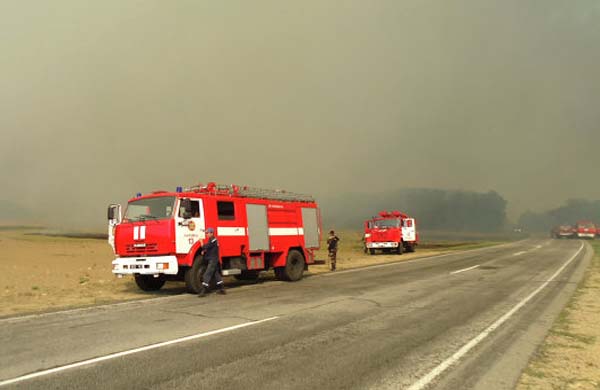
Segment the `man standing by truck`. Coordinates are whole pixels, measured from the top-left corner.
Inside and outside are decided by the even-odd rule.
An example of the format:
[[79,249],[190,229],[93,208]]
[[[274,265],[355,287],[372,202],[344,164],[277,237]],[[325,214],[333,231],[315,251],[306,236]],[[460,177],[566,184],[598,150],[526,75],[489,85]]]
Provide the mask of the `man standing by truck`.
[[329,231],[329,236],[327,240],[329,257],[331,266],[331,271],[335,271],[336,269],[336,262],[338,243],[339,239],[335,234],[334,230]]
[[220,272],[219,255],[219,249],[218,242],[214,234],[214,229],[209,227],[206,231],[207,239],[207,243],[202,246],[201,252],[204,257],[204,261],[207,262],[207,267],[203,276],[202,287],[198,297],[204,297],[208,292],[211,279],[214,277],[220,294],[225,295],[224,283]]

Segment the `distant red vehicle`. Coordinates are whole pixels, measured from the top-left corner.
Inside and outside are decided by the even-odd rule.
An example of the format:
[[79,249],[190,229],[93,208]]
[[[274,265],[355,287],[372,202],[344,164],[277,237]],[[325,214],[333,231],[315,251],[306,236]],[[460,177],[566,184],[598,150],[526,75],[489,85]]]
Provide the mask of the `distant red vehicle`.
[[578,221],[576,225],[576,234],[577,238],[587,238],[591,239],[595,238],[597,232],[597,228],[595,224],[590,221]]
[[561,225],[556,227],[552,229],[551,235],[552,237],[557,239],[564,238],[574,238],[576,231],[574,226],[565,224],[566,225]]
[[378,216],[366,221],[364,225],[365,232],[364,236],[365,252],[369,252],[372,256],[378,250],[385,252],[394,252],[401,254],[405,251],[410,252],[414,252],[418,242],[418,236],[415,219],[411,218],[407,215],[398,211],[388,212],[383,210]]

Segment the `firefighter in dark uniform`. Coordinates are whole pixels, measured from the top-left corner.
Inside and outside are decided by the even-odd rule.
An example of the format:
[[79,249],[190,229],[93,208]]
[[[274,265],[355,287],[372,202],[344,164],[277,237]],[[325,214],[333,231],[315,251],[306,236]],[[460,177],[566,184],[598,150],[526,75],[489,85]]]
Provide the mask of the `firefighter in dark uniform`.
[[327,240],[328,250],[331,267],[331,271],[335,271],[336,269],[336,262],[338,243],[339,239],[335,234],[335,233],[332,229],[329,233],[329,236]]
[[208,264],[205,272],[203,276],[202,288],[199,294],[200,297],[204,297],[208,292],[211,279],[214,277],[220,294],[226,294],[224,287],[224,283],[221,274],[219,260],[219,247],[217,239],[214,234],[214,229],[209,227],[206,231],[207,241],[201,248],[201,252],[204,257],[204,261]]

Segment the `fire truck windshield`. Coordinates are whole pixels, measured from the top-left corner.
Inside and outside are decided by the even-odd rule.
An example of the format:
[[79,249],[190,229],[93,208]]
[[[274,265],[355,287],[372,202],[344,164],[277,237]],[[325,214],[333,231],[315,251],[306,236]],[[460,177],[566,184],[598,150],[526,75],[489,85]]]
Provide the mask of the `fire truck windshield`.
[[146,220],[150,219],[155,220],[172,218],[175,201],[175,197],[156,197],[154,198],[150,198],[135,200],[129,203],[124,218],[124,222],[129,222]]
[[396,219],[386,219],[384,220],[378,220],[374,221],[374,226],[377,228],[383,228],[398,227],[398,220]]

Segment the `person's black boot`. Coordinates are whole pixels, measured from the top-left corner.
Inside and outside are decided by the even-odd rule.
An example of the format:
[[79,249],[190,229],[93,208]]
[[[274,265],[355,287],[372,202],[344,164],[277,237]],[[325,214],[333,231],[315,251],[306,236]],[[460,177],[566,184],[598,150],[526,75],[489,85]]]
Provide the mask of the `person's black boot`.
[[198,297],[204,297],[206,296],[208,292],[206,287],[204,286],[202,286],[202,287],[199,293],[198,292]]

